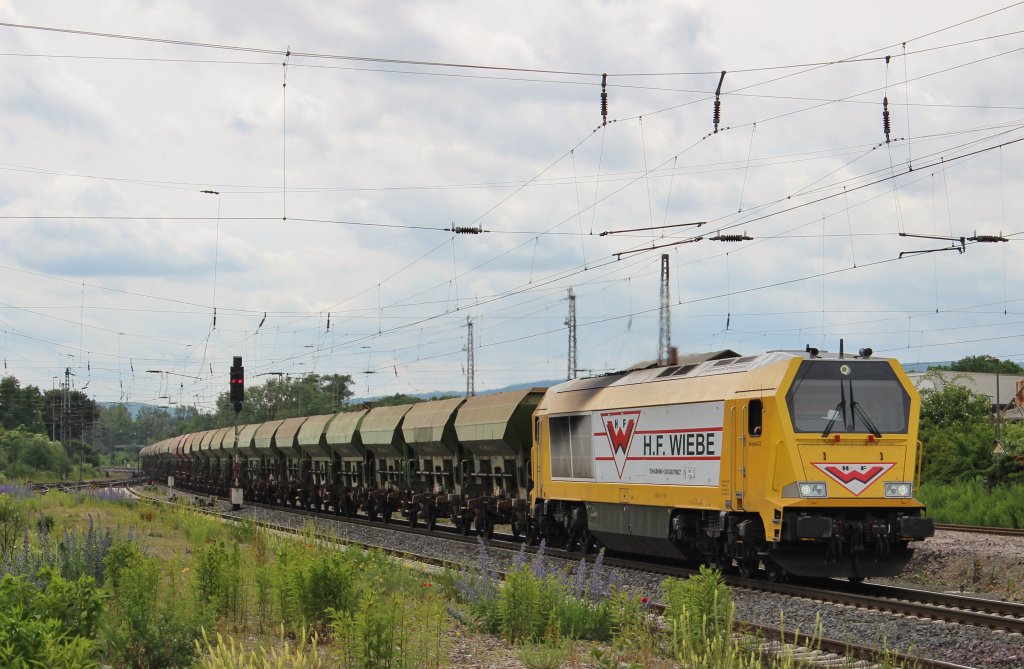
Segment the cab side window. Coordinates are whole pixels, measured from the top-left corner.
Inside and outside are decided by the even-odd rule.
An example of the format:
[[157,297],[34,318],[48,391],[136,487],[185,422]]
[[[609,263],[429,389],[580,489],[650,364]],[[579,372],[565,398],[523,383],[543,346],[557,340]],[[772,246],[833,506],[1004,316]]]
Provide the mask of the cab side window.
[[763,403],[761,399],[756,399],[749,402],[747,410],[748,434],[752,436],[760,436],[762,432],[763,408]]

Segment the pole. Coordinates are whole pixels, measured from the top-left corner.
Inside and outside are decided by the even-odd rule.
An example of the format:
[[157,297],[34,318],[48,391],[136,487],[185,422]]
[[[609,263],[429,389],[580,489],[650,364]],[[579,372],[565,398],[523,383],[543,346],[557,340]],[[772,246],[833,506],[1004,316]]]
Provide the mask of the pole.
[[1002,410],[1000,392],[1000,361],[996,360],[996,396],[997,412],[996,435],[996,445],[997,447],[1001,445],[1001,428]]

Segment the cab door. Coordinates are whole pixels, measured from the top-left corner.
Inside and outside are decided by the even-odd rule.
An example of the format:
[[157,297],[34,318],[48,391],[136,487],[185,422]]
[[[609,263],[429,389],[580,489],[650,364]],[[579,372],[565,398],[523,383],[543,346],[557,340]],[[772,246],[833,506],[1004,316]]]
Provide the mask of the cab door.
[[763,402],[760,398],[741,401],[731,409],[732,448],[731,452],[732,460],[731,496],[734,510],[741,511],[747,509],[748,483],[747,479],[752,455],[751,448],[755,452],[761,441],[763,426]]

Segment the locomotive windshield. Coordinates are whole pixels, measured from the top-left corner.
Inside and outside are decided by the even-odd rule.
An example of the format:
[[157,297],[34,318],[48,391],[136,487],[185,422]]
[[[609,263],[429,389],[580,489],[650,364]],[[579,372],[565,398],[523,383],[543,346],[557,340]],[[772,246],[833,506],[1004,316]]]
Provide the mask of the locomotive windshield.
[[833,360],[809,360],[802,363],[786,398],[795,431],[802,433],[819,433],[826,438],[831,432],[867,433],[879,436],[883,433],[908,433],[910,399],[890,365],[881,361]]

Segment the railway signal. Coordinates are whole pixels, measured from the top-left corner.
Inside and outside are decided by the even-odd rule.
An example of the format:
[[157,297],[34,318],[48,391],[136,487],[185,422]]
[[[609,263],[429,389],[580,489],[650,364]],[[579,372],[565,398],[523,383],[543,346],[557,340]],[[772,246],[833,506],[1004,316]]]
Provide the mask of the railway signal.
[[240,413],[244,397],[244,369],[241,356],[233,356],[233,364],[230,370],[230,390],[229,397],[236,414]]

